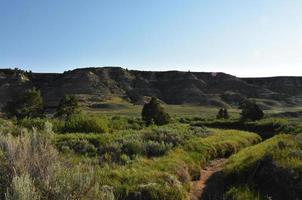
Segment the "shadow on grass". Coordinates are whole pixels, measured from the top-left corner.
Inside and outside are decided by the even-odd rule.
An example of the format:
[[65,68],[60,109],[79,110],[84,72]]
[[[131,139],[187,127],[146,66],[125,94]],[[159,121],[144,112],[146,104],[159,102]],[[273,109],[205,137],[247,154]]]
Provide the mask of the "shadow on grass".
[[206,187],[205,187],[201,197],[198,199],[203,200],[223,200],[224,198],[224,194],[225,184],[224,179],[225,181],[225,177],[223,173],[223,172],[220,171],[215,173],[210,177],[209,178],[206,183]]

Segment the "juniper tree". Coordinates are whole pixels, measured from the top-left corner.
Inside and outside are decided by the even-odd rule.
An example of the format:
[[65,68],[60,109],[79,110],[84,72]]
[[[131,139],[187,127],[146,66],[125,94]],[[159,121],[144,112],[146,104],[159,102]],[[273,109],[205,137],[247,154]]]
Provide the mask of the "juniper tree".
[[74,114],[76,114],[80,112],[80,108],[78,100],[74,95],[65,95],[60,101],[58,106],[57,109],[55,116],[58,117],[68,117]]
[[262,119],[264,116],[264,114],[260,107],[257,105],[255,101],[246,100],[242,102],[239,107],[241,110],[241,118],[244,120],[251,120],[253,121]]
[[143,108],[142,113],[142,119],[145,121],[146,125],[149,125],[153,123],[157,125],[162,125],[167,124],[170,122],[170,118],[169,114],[165,112],[163,107],[161,106],[159,101],[157,98],[153,97],[152,97],[149,103],[146,103]]
[[12,101],[9,101],[3,109],[3,110],[7,117],[16,117],[17,119],[21,119],[27,117],[32,118],[39,117],[43,116],[43,100],[40,91],[35,88],[34,88],[27,90],[22,97]]

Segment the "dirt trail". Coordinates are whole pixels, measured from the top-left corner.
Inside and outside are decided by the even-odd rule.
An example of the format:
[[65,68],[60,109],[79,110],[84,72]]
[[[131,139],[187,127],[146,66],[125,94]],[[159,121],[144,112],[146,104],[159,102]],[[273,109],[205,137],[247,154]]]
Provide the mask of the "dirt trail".
[[201,197],[203,193],[206,186],[206,183],[208,180],[213,174],[222,170],[225,164],[227,159],[216,159],[212,161],[206,167],[200,171],[200,179],[196,181],[194,181],[190,192],[190,200],[199,200]]

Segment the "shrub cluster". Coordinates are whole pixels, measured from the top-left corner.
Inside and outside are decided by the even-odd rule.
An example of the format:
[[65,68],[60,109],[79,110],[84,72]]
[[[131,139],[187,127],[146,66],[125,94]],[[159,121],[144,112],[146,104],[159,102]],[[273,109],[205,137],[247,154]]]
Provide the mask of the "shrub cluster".
[[146,140],[150,140],[155,141],[160,143],[161,142],[168,144],[170,144],[173,146],[180,145],[178,144],[183,144],[185,137],[184,139],[184,135],[177,133],[177,130],[175,130],[167,128],[153,128],[152,131],[148,131],[144,133],[144,139]]
[[145,121],[146,125],[150,125],[153,123],[157,125],[161,125],[168,124],[171,120],[171,119],[168,113],[165,112],[163,107],[161,106],[159,101],[157,98],[153,97],[152,97],[149,103],[146,103],[143,108],[142,113],[142,119]]
[[[208,131],[202,127],[197,127],[180,124],[170,124],[162,127],[150,127],[144,130],[138,130],[118,131],[114,133],[94,134],[57,134],[54,139],[49,127],[36,133],[35,129],[31,132],[14,137],[10,134],[0,136],[0,182],[1,186],[0,191],[1,199],[18,199],[22,196],[28,199],[95,199],[111,200],[115,199],[166,199],[181,200],[187,197],[188,184],[192,177],[198,177],[200,169],[200,161],[206,161],[216,156],[224,155],[228,152],[234,152],[259,140],[255,134],[232,131],[214,134],[209,137],[203,138],[208,135]],[[81,160],[81,164],[76,156],[72,158],[72,154],[62,154],[59,158],[57,150],[51,145],[53,140],[60,151],[73,151],[77,153],[92,156],[99,155],[98,159],[92,158]],[[155,159],[147,159],[154,156],[161,156]],[[108,161],[101,165],[96,165],[97,161],[102,163]],[[136,159],[139,155],[144,157]],[[116,165],[117,162],[123,165]]]
[[82,114],[75,114],[77,115],[72,115],[66,119],[64,124],[63,126],[59,128],[61,132],[65,133],[69,132],[73,132],[92,133],[105,133],[109,131],[108,122],[108,121],[105,117],[97,116],[90,116]]
[[159,142],[150,140],[145,143],[145,151],[147,156],[150,157],[162,156],[163,155],[174,146],[170,143]]
[[143,140],[142,138],[136,137],[131,137],[119,140],[101,147],[100,148],[100,153],[101,157],[104,161],[117,162],[122,162],[122,164],[127,156],[126,160],[133,159],[138,156],[145,156],[152,157],[161,156],[165,154],[173,147],[173,145],[168,143],[153,141],[155,140]]
[[50,120],[43,118],[29,118],[27,117],[17,121],[17,125],[22,127],[25,128],[30,129],[28,130],[37,129],[39,131],[46,129],[45,128],[45,124]]
[[122,130],[128,130],[130,129],[135,130],[139,130],[143,128],[144,126],[144,124],[142,120],[137,118],[129,118],[118,116],[113,116],[109,121],[109,127],[111,131]]
[[2,110],[6,115],[6,116],[10,118],[15,117],[18,119],[21,119],[27,117],[34,118],[43,116],[43,111],[44,113],[43,106],[43,100],[40,91],[35,88],[33,88],[26,91],[25,92],[22,97],[16,99],[8,102],[4,107]]
[[285,119],[275,118],[272,118],[268,119],[264,119],[257,121],[253,122],[249,122],[240,120],[217,120],[203,121],[195,122],[191,123],[192,126],[209,127],[216,128],[231,129],[235,129],[253,132],[258,133],[263,139],[267,139],[272,137],[277,134],[281,133],[285,133],[292,134],[301,132],[302,129],[300,124],[294,123],[296,122],[291,122]]
[[35,131],[15,137],[11,135],[1,136],[0,139],[0,198],[3,199],[26,200],[51,199],[49,200],[66,199],[103,199],[104,195],[113,195],[113,193],[104,192],[96,182],[95,177],[96,172],[92,167],[81,164],[77,165],[60,161],[57,151],[51,144],[53,134],[47,131],[35,132]]
[[138,131],[131,130],[113,134],[105,134],[101,135],[91,134],[83,135],[85,134],[70,134],[57,136],[56,145],[59,150],[63,152],[70,152],[91,156],[100,156],[102,161],[111,162],[126,163],[130,160],[139,156],[156,157],[164,155],[172,148],[181,145],[185,143],[185,141],[193,137],[204,137],[209,135],[209,132],[205,129],[201,127],[192,127],[180,125],[171,125],[173,124],[167,126],[150,128],[146,130]]
[[185,142],[184,146],[179,146],[163,156],[154,159],[140,158],[123,166],[113,165],[115,167],[106,167],[106,164],[103,169],[107,171],[101,174],[100,178],[106,185],[113,185],[117,199],[139,200],[144,199],[156,200],[157,199],[180,200],[188,198],[188,186],[193,178],[199,178],[200,167],[204,165],[207,161],[216,157],[225,155],[225,152],[236,152],[245,147],[260,141],[260,138],[256,134],[238,131],[226,131],[220,130],[205,138],[195,136]]

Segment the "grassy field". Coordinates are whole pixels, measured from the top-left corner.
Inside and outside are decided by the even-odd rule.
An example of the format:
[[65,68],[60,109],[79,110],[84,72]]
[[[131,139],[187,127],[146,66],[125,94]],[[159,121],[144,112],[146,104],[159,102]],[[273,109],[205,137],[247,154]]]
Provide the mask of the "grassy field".
[[[87,111],[90,113],[96,113],[111,116],[119,115],[124,116],[140,117],[143,105],[135,105],[119,100],[114,100],[116,101],[111,101],[100,103],[100,106],[96,108],[91,108],[87,107]],[[217,114],[219,107],[213,107],[187,104],[181,105],[173,105],[163,104],[163,107],[168,111],[171,116],[178,117],[192,117],[211,118],[215,118]],[[293,106],[289,107],[279,106],[273,106],[264,110],[267,117],[269,117],[280,114],[285,113],[297,113],[302,112],[302,106]],[[229,108],[228,110],[232,118],[239,118],[240,110],[235,107],[233,108]],[[302,114],[299,115],[302,117]]]
[[[154,154],[153,155],[141,153],[140,147],[136,147],[136,155],[129,151],[121,152],[121,157],[115,160],[112,155],[104,154],[108,156],[105,166],[98,169],[100,174],[97,179],[103,185],[111,185],[114,189],[114,195],[119,199],[186,199],[190,188],[190,181],[199,177],[200,168],[206,164],[209,160],[219,157],[224,157],[237,152],[242,148],[261,142],[260,137],[252,133],[231,130],[227,131],[212,129],[206,135],[202,134],[197,134],[190,131],[188,126],[182,125],[173,126],[169,125],[168,127],[163,127],[162,134],[172,136],[173,132],[179,132],[173,136],[183,135],[180,140],[174,139],[180,142],[162,155]],[[113,136],[93,136],[89,135],[85,136],[72,134],[59,136],[57,139],[57,145],[59,146],[71,144],[71,150],[74,143],[85,138],[93,144],[96,140],[99,141],[99,148],[103,146],[105,141],[107,145],[114,144],[124,138],[135,135],[135,141],[141,141],[140,144],[148,144],[148,141],[144,141],[140,139],[145,136],[146,132],[143,130],[136,133],[131,133]],[[61,141],[68,141],[68,144]],[[124,144],[130,144],[125,141]],[[148,130],[154,132],[156,130]],[[168,137],[170,141],[172,137]]]
[[[270,199],[294,199],[301,194],[301,151],[301,125],[299,117],[277,118],[270,117],[276,114],[284,114],[283,109],[277,110],[265,110],[266,118],[255,122],[244,122],[239,119],[239,109],[229,109],[230,119],[226,120],[216,120],[217,108],[192,105],[164,105],[165,110],[171,115],[172,119],[169,124],[162,126],[151,125],[147,127],[141,119],[141,106],[118,102],[106,102],[93,109],[85,109],[82,114],[71,116],[65,119],[52,118],[12,120],[0,120],[0,195],[0,199],[17,199],[21,196],[26,196],[30,199],[85,199],[120,200],[163,199],[167,200],[188,199],[189,194],[193,181],[199,178],[201,168],[206,166],[209,161],[219,158],[229,158],[222,172],[223,187],[224,191],[217,199]],[[286,112],[295,113],[300,113],[299,107]],[[269,186],[274,185],[275,190]]]

